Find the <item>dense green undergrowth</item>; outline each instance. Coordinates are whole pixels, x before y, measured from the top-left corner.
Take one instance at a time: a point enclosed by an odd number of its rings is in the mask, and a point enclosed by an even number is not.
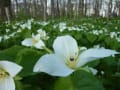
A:
[[[52,47],[54,39],[58,36],[66,35],[70,35],[76,39],[78,43],[79,47],[83,47],[83,46],[88,48],[97,47],[104,47],[110,49],[116,50],[116,51],[120,52],[120,19],[116,19],[112,18],[108,20],[109,19],[103,18],[82,18],[78,20],[71,20],[67,19],[63,20],[58,20],[40,21],[31,19],[27,21],[23,21],[7,23],[2,23],[0,26],[0,60],[9,60],[23,66],[23,70],[21,71],[19,75],[20,79],[18,82],[15,77],[16,86],[16,90],[120,90],[120,55],[115,55],[115,57],[109,57],[88,63],[88,66],[92,66],[92,67],[97,69],[97,73],[95,76],[92,74],[84,70],[76,71],[74,73],[67,77],[61,78],[57,77],[53,77],[47,74],[43,73],[33,73],[33,67],[39,58],[46,53],[48,53],[44,50],[40,50],[33,47],[28,47],[22,46],[21,42],[26,38],[31,37],[32,33],[36,34],[39,29],[46,31],[46,36],[50,37],[46,40],[43,40],[45,44],[48,48],[53,49]]]

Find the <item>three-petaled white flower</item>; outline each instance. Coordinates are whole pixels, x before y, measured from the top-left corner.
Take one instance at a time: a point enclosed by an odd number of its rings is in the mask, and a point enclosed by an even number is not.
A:
[[[32,38],[27,38],[22,41],[22,45],[30,47],[29,46],[31,47],[32,46],[38,49],[43,49],[43,48],[45,45],[43,41],[42,41],[40,37],[42,36],[39,34],[36,35],[32,34]]]
[[[2,37],[0,35],[0,43],[2,41]]]
[[[0,90],[15,90],[15,86],[14,79],[13,79],[16,75],[17,74],[21,71],[22,67],[12,62],[6,61],[0,61]]]
[[[55,53],[53,54],[48,54],[41,57],[38,61],[34,67],[33,71],[36,72],[44,72],[49,74],[53,76],[67,76],[69,75],[79,67],[81,67],[87,63],[94,60],[99,60],[97,59],[107,57],[112,55],[117,54],[117,52],[113,50],[101,48],[92,48],[84,51],[82,50],[84,52],[80,52],[79,48],[78,47],[77,43],[75,39],[68,35],[64,36],[61,36],[56,38],[53,44],[53,46]]]

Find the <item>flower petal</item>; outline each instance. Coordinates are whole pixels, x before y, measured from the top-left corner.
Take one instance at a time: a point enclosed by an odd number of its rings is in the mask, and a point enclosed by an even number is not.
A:
[[[22,42],[22,45],[27,46],[32,46],[33,44],[33,42],[31,38],[27,38],[26,40],[25,38]]]
[[[15,90],[15,85],[14,81],[12,77],[7,77],[2,79],[1,77],[0,80],[0,90]]]
[[[7,61],[0,61],[0,68],[2,68],[9,73],[11,77],[17,76],[15,75],[18,74],[21,70],[23,68],[15,63]],[[1,89],[0,88],[0,90],[1,90]]]
[[[35,34],[37,35],[32,34],[32,38],[34,38],[36,40],[40,40],[40,34]]]
[[[35,47],[39,49],[43,49],[43,48],[45,45],[43,41],[42,40],[38,40],[40,41],[34,45]]]
[[[53,44],[53,47],[56,54],[60,55],[60,57],[64,57],[66,61],[68,58],[74,58],[78,56],[78,47],[77,43],[75,39],[68,35],[64,36],[61,36],[56,38]]]
[[[48,54],[43,56],[39,59],[39,60],[34,67],[33,71],[36,72],[44,72],[49,74],[53,76],[67,76],[73,72],[73,70],[67,67],[63,61],[62,63],[62,60],[54,54]]]
[[[119,53],[113,50],[102,48],[91,48],[93,49],[89,49],[81,53],[79,57],[79,61],[77,66],[80,67],[78,66],[82,66],[91,61],[102,58],[110,56],[116,54],[117,54]]]
[[[93,75],[96,75],[98,72],[98,70],[91,67],[89,67],[89,69]]]

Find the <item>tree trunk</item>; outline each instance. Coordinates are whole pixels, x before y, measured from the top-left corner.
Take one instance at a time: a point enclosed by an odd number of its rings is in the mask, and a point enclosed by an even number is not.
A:
[[[67,13],[70,18],[73,14],[72,11],[73,6],[71,2],[71,0],[68,0],[67,8],[68,12]]]
[[[99,16],[99,0],[95,0],[94,5],[94,14],[96,17]]]
[[[43,0],[44,11],[43,12],[43,19],[46,20],[47,18],[47,0]]]
[[[11,4],[11,0],[0,0],[0,20],[7,20],[7,16],[9,16],[6,14],[10,13],[9,14],[10,19],[12,17]],[[9,13],[6,13],[6,9],[7,11]]]
[[[51,15],[53,19],[55,15],[55,5],[53,4],[55,4],[54,1],[55,0],[51,0]]]
[[[18,13],[18,7],[19,9],[18,4],[18,0],[15,0],[16,4],[16,10],[15,15],[19,14]]]
[[[112,9],[113,5],[112,4],[113,0],[109,0],[108,7],[108,17],[111,17],[112,15]]]
[[[57,0],[57,6],[56,9],[57,7],[56,12],[57,17],[60,17],[60,13],[59,4],[59,0]]]
[[[83,16],[84,8],[84,0],[79,0],[79,15],[82,16]]]

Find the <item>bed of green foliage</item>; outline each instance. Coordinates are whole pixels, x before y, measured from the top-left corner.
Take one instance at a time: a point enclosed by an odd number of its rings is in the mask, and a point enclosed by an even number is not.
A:
[[[92,74],[83,70],[79,71],[75,71],[74,73],[67,77],[62,78],[58,77],[54,77],[44,73],[33,73],[33,67],[39,58],[43,55],[47,53],[45,50],[40,50],[33,47],[26,47],[21,45],[21,41],[31,36],[32,33],[36,34],[38,29],[46,30],[45,31],[49,39],[44,41],[46,46],[51,49],[53,44],[54,39],[58,36],[65,35],[70,35],[76,39],[78,43],[79,46],[83,46],[89,48],[99,45],[100,47],[104,47],[110,49],[116,50],[116,51],[120,52],[120,19],[116,19],[112,18],[108,20],[109,19],[103,18],[82,18],[84,19],[74,20],[65,19],[61,20],[50,20],[45,22],[43,21],[33,20],[31,19],[27,21],[23,21],[8,23],[1,23],[0,26],[0,60],[9,60],[23,66],[23,70],[19,73],[17,77],[15,77],[16,89],[17,90],[120,90],[120,55],[115,55],[115,57],[109,57],[102,59],[98,61],[94,61],[88,64],[88,66],[92,66],[99,72],[95,75]]]

